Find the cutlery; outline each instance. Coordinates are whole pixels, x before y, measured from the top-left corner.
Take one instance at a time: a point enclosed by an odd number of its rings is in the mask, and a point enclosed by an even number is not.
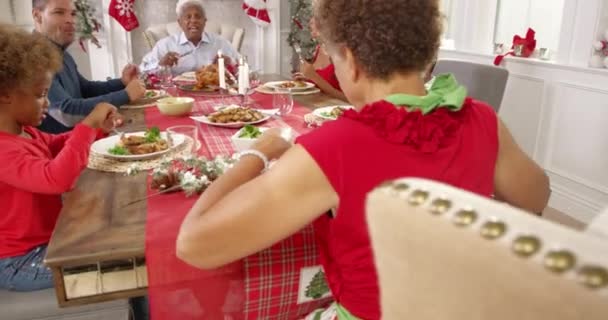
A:
[[[297,43],[296,42],[293,46],[293,47],[295,51],[298,55],[301,60],[302,58],[302,51],[301,46]]]
[[[193,53],[194,51],[195,50],[191,50],[189,51],[188,51],[184,53],[179,55],[180,58],[182,58]]]
[[[119,209],[125,208],[126,207],[137,203],[142,202],[153,197],[167,193],[180,190],[181,189],[181,185],[176,185],[171,187],[157,192],[149,195],[143,198],[138,199],[127,203],[120,206]]]

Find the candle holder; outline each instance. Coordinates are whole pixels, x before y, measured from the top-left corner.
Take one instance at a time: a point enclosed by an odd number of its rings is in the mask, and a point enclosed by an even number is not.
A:
[[[519,44],[514,47],[514,55],[518,57],[522,57],[523,55],[524,50],[524,46],[523,44]]]
[[[503,54],[504,52],[504,44],[502,43],[494,43],[494,53],[498,55]]]
[[[547,48],[540,48],[539,51],[539,59],[544,60],[546,61],[551,59],[551,53],[549,49]]]

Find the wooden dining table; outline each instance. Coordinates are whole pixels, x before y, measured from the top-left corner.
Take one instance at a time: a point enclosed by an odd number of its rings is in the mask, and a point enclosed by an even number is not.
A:
[[[112,173],[86,169],[79,178],[75,187],[72,191],[64,195],[63,206],[47,250],[44,262],[52,270],[58,302],[61,307],[67,307],[146,295],[147,283],[145,261],[145,234],[147,203],[147,174],[129,176],[119,173]],[[311,95],[294,96],[294,100],[300,105],[312,110],[321,107],[332,105],[342,105],[346,103],[322,93]],[[121,130],[125,132],[144,130],[146,126],[143,109],[133,109],[120,111],[128,122]],[[277,75],[267,75],[262,77],[261,81],[271,81],[285,79]]]

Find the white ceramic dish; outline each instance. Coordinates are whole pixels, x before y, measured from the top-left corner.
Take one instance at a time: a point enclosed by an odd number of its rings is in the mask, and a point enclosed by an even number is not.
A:
[[[160,112],[165,115],[172,116],[180,116],[187,115],[191,112],[194,105],[194,99],[189,97],[169,97],[167,98],[159,99],[156,104]]]
[[[241,152],[250,149],[253,144],[259,139],[257,138],[240,138],[239,136],[244,129],[241,129],[234,134],[231,138],[231,140],[237,152]],[[295,135],[293,129],[289,128],[281,128],[281,136],[289,142],[293,142]],[[257,127],[263,133],[269,129],[271,129],[267,127]]]
[[[231,137],[231,140],[234,146],[236,151],[239,152],[250,149],[250,148],[257,140],[257,138],[240,138],[239,136],[241,133],[243,129],[242,129],[238,131]],[[263,133],[264,132],[270,128],[262,127],[257,128]]]
[[[109,150],[117,145],[120,140],[120,135],[115,135],[96,141],[91,147],[91,151],[102,156],[124,161],[135,161],[152,159],[161,156],[166,153],[182,144],[185,140],[185,136],[178,134],[172,134],[171,137],[173,143],[168,149],[153,153],[138,155],[116,155],[109,153]],[[127,136],[135,135],[138,136],[144,136],[146,132],[142,131],[140,132],[126,133]],[[167,140],[167,132],[161,132],[161,138]]]
[[[337,107],[339,107],[347,109],[352,109],[353,107],[352,106],[340,105],[337,105],[333,106],[329,106],[321,108],[315,109],[312,113],[317,117],[327,120],[336,120],[337,118],[330,115],[332,110]]]

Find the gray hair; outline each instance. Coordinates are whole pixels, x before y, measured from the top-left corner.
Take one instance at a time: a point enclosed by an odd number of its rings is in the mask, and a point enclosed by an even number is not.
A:
[[[204,4],[202,0],[179,0],[176,6],[176,12],[178,17],[181,17],[183,14],[185,9],[190,6],[194,6],[198,7],[201,11],[204,17],[206,18],[206,12],[204,6]]]
[[[32,8],[42,10],[44,10],[47,4],[48,4],[48,0],[32,0]]]

